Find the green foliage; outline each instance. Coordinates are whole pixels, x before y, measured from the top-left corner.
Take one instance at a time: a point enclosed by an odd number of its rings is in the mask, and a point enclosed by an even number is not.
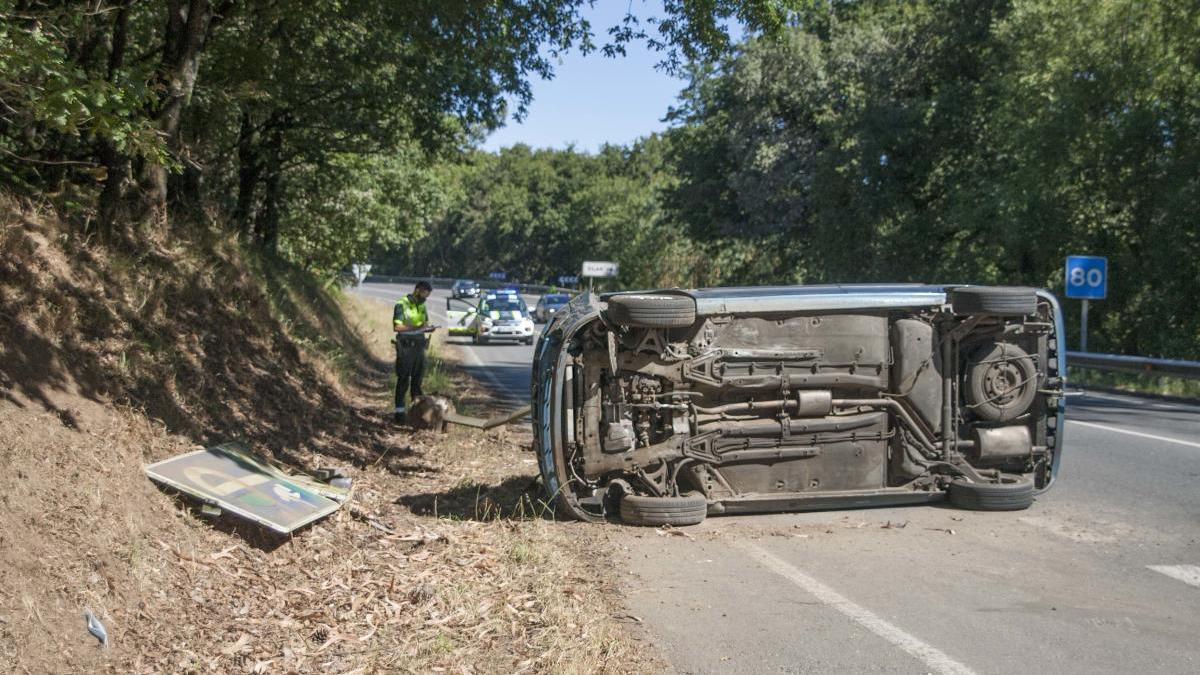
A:
[[[444,192],[435,174],[416,151],[410,149],[407,153],[374,156],[347,154],[334,155],[324,165],[303,164],[292,173],[286,200],[289,206],[283,219],[281,254],[310,270],[330,277],[348,264],[366,259],[373,250],[392,247],[417,239],[444,206]]]
[[[368,255],[397,271],[479,276],[498,268],[532,281],[577,271],[582,259],[616,259],[626,286],[878,281],[1018,283],[1062,288],[1062,258],[1070,252],[1108,255],[1112,270],[1110,299],[1093,307],[1093,345],[1106,351],[1200,359],[1200,232],[1192,212],[1200,197],[1200,5],[1166,0],[939,0],[814,2],[810,0],[666,0],[664,16],[647,20],[635,2],[619,26],[592,27],[583,17],[584,0],[347,0],[324,2],[0,0],[0,184],[20,191],[50,194],[110,221],[142,192],[153,209],[169,203],[172,218],[231,224],[245,239],[327,275]],[[529,103],[529,78],[553,76],[555,57],[570,49],[618,54],[635,39],[661,51],[663,67],[690,75],[666,135],[593,154],[514,147],[496,155],[472,152],[469,144]],[[731,45],[729,26],[744,28],[745,41]]]
[[[998,33],[1014,43],[1012,67],[1002,81],[1012,95],[999,114],[1011,133],[997,145],[1014,158],[1004,183],[1012,211],[1009,221],[1022,223],[1028,231],[1046,231],[1051,237],[1045,259],[1035,258],[1050,283],[1061,284],[1062,272],[1057,259],[1068,251],[1109,255],[1111,268],[1110,300],[1092,305],[1096,349],[1200,359],[1200,234],[1193,213],[1200,195],[1200,147],[1194,142],[1200,131],[1200,9],[1194,3],[1107,1],[1082,10],[1068,3],[1019,5]]]
[[[671,19],[658,27],[662,36],[681,29],[713,46],[711,18],[736,16],[761,29],[718,61],[678,40],[673,44],[690,58],[688,84],[670,115],[672,129],[629,148],[609,147],[596,155],[515,147],[494,155],[479,154],[452,170],[455,197],[422,244],[384,262],[397,272],[480,276],[498,268],[532,281],[575,270],[585,257],[619,260],[623,286],[899,281],[1038,285],[1061,291],[1063,258],[1072,252],[1108,255],[1113,270],[1109,301],[1093,304],[1092,345],[1104,351],[1200,359],[1200,232],[1192,215],[1198,194],[1200,95],[1200,9],[1179,2],[1115,0],[1090,3],[990,0],[913,2],[779,3],[751,22],[741,13],[751,5],[718,2],[670,3]],[[1072,333],[1077,303],[1066,302]]]
[[[427,158],[453,158],[469,141],[500,125],[511,111],[520,119],[531,99],[530,78],[553,76],[555,58],[569,49],[594,50],[594,29],[582,15],[586,0],[408,0],[371,0],[248,2],[237,0],[89,0],[0,0],[0,154],[22,162],[14,170],[3,164],[5,182],[31,193],[65,186],[100,197],[97,210],[106,232],[128,229],[114,222],[123,215],[160,224],[162,214],[196,222],[217,214],[267,251],[278,251],[283,220],[293,225],[313,204],[290,204],[303,185],[312,187],[348,175],[346,156],[385,157],[419,147]],[[787,9],[776,0],[680,0],[669,3],[657,37],[628,27],[639,25],[632,12],[621,26],[609,27],[606,50],[614,54],[631,40],[647,40],[668,54],[716,54],[729,45],[724,20],[734,17],[765,30],[777,30]],[[313,236],[290,247],[310,256],[315,240],[334,241]],[[81,166],[103,182],[103,190],[75,172]],[[343,233],[356,241],[382,241],[372,233]],[[344,217],[341,226],[356,227]]]
[[[125,154],[159,162],[166,162],[165,147],[142,112],[151,97],[144,82],[125,77],[104,78],[91,71],[68,53],[68,44],[61,26],[45,26],[39,17],[16,11],[16,2],[4,0],[0,2],[0,154],[6,155],[0,180],[23,183],[36,179],[38,166],[62,162],[64,158],[42,159],[37,155],[50,147],[72,146],[98,139],[110,141]],[[91,164],[67,160],[66,164]]]
[[[1198,196],[1197,122],[1200,118],[1199,9],[1185,3],[1108,0],[1099,3],[976,1],[958,4],[931,0],[909,3],[846,3],[811,11],[795,28],[776,38],[751,40],[716,66],[697,68],[674,116],[678,126],[669,133],[672,161],[680,184],[664,198],[668,219],[680,223],[715,263],[752,253],[717,274],[719,282],[774,281],[845,282],[886,280],[1030,284],[1061,290],[1063,257],[1071,252],[1108,255],[1112,266],[1111,299],[1093,306],[1093,346],[1101,351],[1200,358],[1200,232],[1191,213]]]
[[[522,144],[495,154],[476,152],[465,162],[450,169],[451,195],[446,215],[430,225],[428,237],[409,249],[377,259],[382,271],[483,276],[494,270],[505,270],[511,278],[548,282],[563,274],[578,274],[583,259],[612,259],[631,272],[620,279],[622,284],[650,286],[681,283],[692,266],[689,243],[661,220],[658,193],[671,179],[665,169],[662,140],[651,136],[629,148],[610,146],[595,155],[569,150],[533,150]]]

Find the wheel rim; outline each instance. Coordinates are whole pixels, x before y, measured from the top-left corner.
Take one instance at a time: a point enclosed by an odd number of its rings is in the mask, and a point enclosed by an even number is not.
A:
[[[1008,407],[1018,398],[1024,384],[1021,371],[1010,362],[1002,362],[992,364],[985,375],[984,384],[986,399],[1001,407]]]

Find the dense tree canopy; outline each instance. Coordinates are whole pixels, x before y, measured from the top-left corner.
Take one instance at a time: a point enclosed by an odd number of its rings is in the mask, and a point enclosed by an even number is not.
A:
[[[1123,352],[1200,356],[1200,311],[1192,300],[1200,289],[1200,231],[1190,206],[1197,198],[1200,35],[1195,31],[1200,11],[1194,3],[1111,1],[1091,3],[976,0],[969,2],[843,3],[776,38],[752,39],[714,68],[698,69],[680,103],[670,141],[679,187],[664,197],[671,217],[717,254],[731,244],[750,245],[763,252],[724,281],[840,282],[885,280],[1030,284],[1062,289],[1063,258],[1072,252],[1109,255],[1114,282],[1109,300],[1100,304],[1100,348]]]
[[[1063,257],[1071,252],[1107,255],[1112,264],[1111,298],[1093,308],[1094,347],[1117,352],[1200,358],[1200,231],[1192,206],[1200,199],[1200,4],[1165,0],[839,0],[665,0],[662,16],[646,17],[642,2],[617,26],[591,26],[584,18],[587,0],[344,0],[337,2],[210,0],[0,0],[0,187],[75,208],[81,223],[115,239],[164,232],[184,221],[238,232],[244,241],[327,275],[366,255],[390,270],[413,274],[480,275],[498,269],[531,281],[574,272],[585,257],[617,260],[626,286],[875,281],[879,280],[1034,284],[1061,290]],[[594,153],[514,147],[494,155],[470,149],[482,135],[530,103],[529,78],[552,76],[554,56],[569,48],[618,55],[633,40],[661,50],[661,67],[687,75],[667,133]]]
[[[1197,136],[1200,119],[1200,8],[1194,3],[1118,0],[1089,3],[996,0],[803,3],[778,31],[750,37],[721,59],[691,61],[669,132],[626,149],[609,147],[596,156],[515,148],[496,155],[477,155],[456,172],[460,193],[413,257],[390,260],[422,272],[478,275],[499,268],[533,279],[576,269],[583,258],[610,258],[621,262],[626,286],[894,281],[1030,284],[1062,290],[1063,260],[1070,253],[1107,255],[1114,275],[1109,299],[1093,307],[1094,346],[1109,351],[1200,358],[1200,229],[1193,214],[1200,182]],[[1073,332],[1077,303],[1067,302]]]
[[[417,234],[437,191],[413,176],[428,172],[512,114],[522,116],[530,100],[530,77],[552,77],[554,59],[565,50],[620,52],[631,40],[646,40],[662,52],[665,66],[697,54],[717,54],[729,46],[725,19],[738,18],[751,30],[778,31],[790,3],[777,0],[672,0],[664,16],[639,20],[643,7],[632,5],[622,25],[593,27],[582,15],[590,0],[341,0],[337,2],[220,0],[0,0],[0,187],[35,195],[79,193],[68,201],[108,235],[129,234],[131,221],[162,230],[162,224],[211,220],[228,225],[269,252],[281,250],[327,274],[368,245],[380,246]],[[332,220],[327,216],[353,192],[354,211]],[[393,188],[418,185],[419,195],[388,195]]]
[[[560,275],[578,274],[583,258],[618,260],[629,273],[621,280],[626,284],[649,286],[676,283],[701,267],[693,257],[694,244],[663,220],[658,196],[671,180],[664,162],[663,139],[652,136],[628,148],[609,145],[594,155],[569,150],[533,150],[522,144],[494,154],[475,152],[448,173],[452,196],[442,216],[429,227],[427,236],[408,248],[376,258],[381,271],[397,273],[418,270],[424,274],[485,276],[492,271],[505,271],[510,277],[537,282],[551,282]]]

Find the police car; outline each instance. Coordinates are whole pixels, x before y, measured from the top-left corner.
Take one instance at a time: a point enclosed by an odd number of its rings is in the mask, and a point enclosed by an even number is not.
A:
[[[477,306],[460,299],[447,298],[447,317],[450,335],[470,335],[475,344],[486,344],[494,340],[515,340],[531,346],[535,338],[534,325],[527,305],[518,293],[506,291],[487,292],[481,297]]]

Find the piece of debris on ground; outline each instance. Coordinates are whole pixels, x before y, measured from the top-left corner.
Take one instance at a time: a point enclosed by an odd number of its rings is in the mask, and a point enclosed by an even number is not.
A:
[[[282,534],[288,534],[301,527],[333,513],[349,496],[347,489],[321,483],[309,477],[290,474],[257,458],[242,443],[230,442],[187,453],[145,466],[145,472],[154,481],[204,503],[201,509],[206,515],[217,516],[226,511]]]

